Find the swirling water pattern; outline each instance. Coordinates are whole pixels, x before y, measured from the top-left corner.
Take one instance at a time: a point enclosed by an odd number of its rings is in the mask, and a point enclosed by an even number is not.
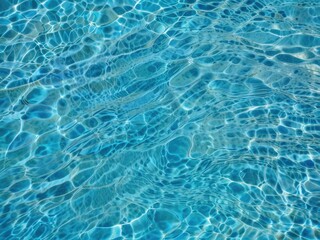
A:
[[[0,7],[0,239],[267,239],[320,239],[320,5],[318,0],[142,0],[1,0]]]

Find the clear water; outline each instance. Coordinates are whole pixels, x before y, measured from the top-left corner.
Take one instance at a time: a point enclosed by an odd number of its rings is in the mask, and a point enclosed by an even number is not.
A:
[[[320,3],[316,0],[139,0],[88,0],[84,1],[58,0],[0,0],[0,220],[0,239],[241,239],[320,239]]]

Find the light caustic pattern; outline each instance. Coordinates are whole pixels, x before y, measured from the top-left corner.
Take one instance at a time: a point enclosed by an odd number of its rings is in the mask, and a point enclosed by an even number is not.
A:
[[[109,0],[64,1],[60,0],[0,0],[0,239],[259,239],[320,239],[320,213],[320,5],[317,0],[157,0],[153,1]]]

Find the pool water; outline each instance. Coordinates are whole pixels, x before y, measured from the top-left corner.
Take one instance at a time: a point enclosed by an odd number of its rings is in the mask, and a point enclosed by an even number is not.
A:
[[[320,239],[320,3],[315,0],[110,0],[0,0],[0,239],[45,239],[216,239]]]

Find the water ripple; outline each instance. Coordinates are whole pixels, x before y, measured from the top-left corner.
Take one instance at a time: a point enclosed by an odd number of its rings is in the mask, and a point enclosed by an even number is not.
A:
[[[320,148],[320,36],[319,1],[273,0],[210,1],[204,0],[113,1],[87,0],[74,2],[67,0],[1,0],[0,8],[0,239],[267,239],[320,239],[320,175],[319,170]]]

